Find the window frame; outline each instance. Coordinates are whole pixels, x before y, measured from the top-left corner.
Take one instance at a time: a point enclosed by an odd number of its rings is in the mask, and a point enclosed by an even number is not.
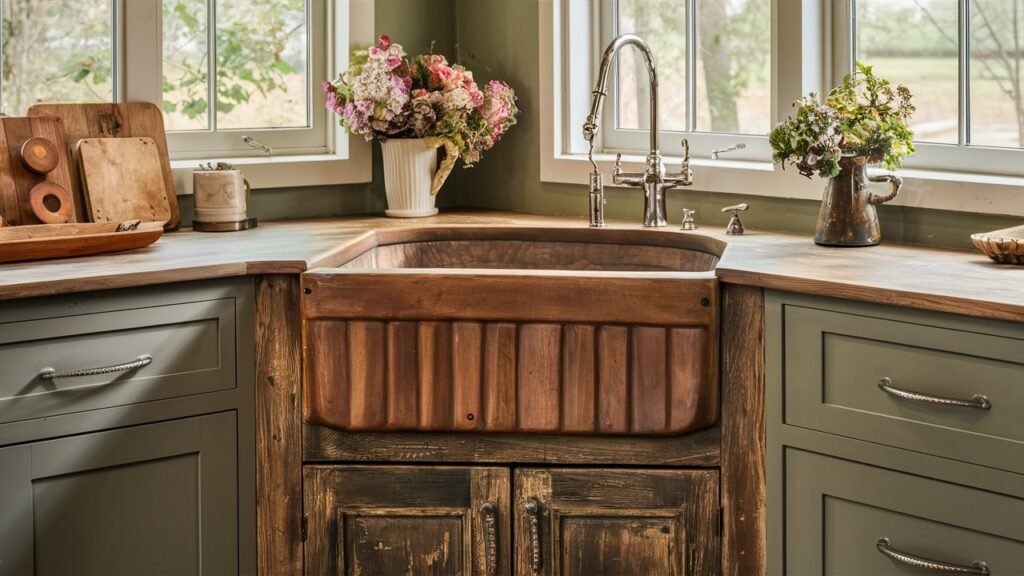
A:
[[[957,0],[958,10],[958,140],[956,144],[920,142],[915,140],[915,154],[905,160],[904,165],[909,168],[929,170],[945,170],[969,173],[974,172],[1015,177],[1024,176],[1024,148],[999,147],[970,144],[971,107],[970,66],[970,33],[969,0]],[[838,79],[852,71],[856,54],[855,15],[857,0],[835,0],[833,12],[833,61],[834,77]]]
[[[710,159],[712,150],[742,143],[746,148],[729,152],[728,159],[756,161],[770,156],[770,149],[766,135],[700,131],[696,129],[696,77],[697,64],[695,57],[698,39],[696,12],[697,0],[680,0],[685,6],[686,13],[687,93],[687,131],[661,130],[660,143],[661,152],[672,155],[681,155],[683,151],[681,140],[686,139],[690,147],[691,156]],[[618,127],[618,98],[617,61],[613,66],[609,79],[608,96],[603,107],[601,120],[602,146],[606,151],[625,152],[644,150],[649,147],[649,135],[647,130],[625,129]],[[594,25],[601,46],[607,46],[620,32],[614,17],[620,0],[598,0],[601,8],[593,11]],[[649,114],[645,107],[641,107],[641,115]],[[633,50],[631,46],[624,50]]]
[[[350,135],[327,113],[317,77],[330,78],[346,67],[352,47],[372,44],[374,0],[306,0],[311,6],[308,19],[319,32],[309,31],[308,40],[312,48],[309,66],[311,128],[301,129],[311,141],[295,140],[296,129],[224,130],[219,133],[188,134],[170,132],[168,136],[176,189],[179,195],[192,193],[192,169],[201,161],[228,159],[244,172],[255,189],[372,182],[371,147],[363,138]],[[116,27],[119,33],[114,44],[120,48],[116,57],[122,73],[116,77],[115,100],[150,102],[162,106],[162,0],[116,0],[120,19]],[[270,157],[243,144],[240,139],[247,134],[275,148]]]
[[[588,112],[602,46],[591,0],[541,0],[538,18],[539,40],[540,126],[541,182],[587,184],[591,169],[581,128]],[[822,93],[840,77],[836,47],[844,35],[837,16],[849,0],[772,0],[772,48],[771,63],[772,126],[792,113],[791,102],[810,92]],[[971,167],[965,171],[951,170],[948,164],[926,162],[918,165],[912,158],[900,172],[905,186],[892,205],[978,213],[1024,216],[1024,177]],[[795,169],[783,170],[771,163],[770,157],[753,160],[737,158],[733,153],[711,161],[707,153],[718,144],[712,138],[693,151],[694,189],[709,192],[795,199],[820,200],[825,181],[800,177]],[[623,168],[629,171],[642,171],[647,150],[646,137],[641,146],[623,153]],[[604,172],[609,172],[617,150],[604,145],[600,131],[595,143],[594,157]],[[666,147],[665,164],[672,165],[681,159]],[[724,146],[738,141],[728,136],[720,140]],[[668,193],[685,197],[687,188]],[[661,140],[669,143],[664,132]]]

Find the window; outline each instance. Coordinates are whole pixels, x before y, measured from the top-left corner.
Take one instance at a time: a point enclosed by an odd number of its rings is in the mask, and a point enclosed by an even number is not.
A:
[[[276,153],[326,151],[326,115],[318,89],[327,72],[324,57],[326,51],[325,0],[161,0],[162,31],[162,101],[172,150],[203,156],[206,150],[252,152],[241,140],[245,134],[273,147]]]
[[[1024,3],[1020,0],[851,0],[848,8],[837,15],[839,24],[852,30],[838,48],[837,74],[847,73],[855,60],[874,66],[876,72],[911,89],[917,109],[912,126],[919,152],[907,162],[907,166],[1016,175],[1022,175],[1020,150],[1024,144],[1024,77]]]
[[[735,157],[765,157],[767,144],[763,137],[771,127],[771,0],[603,0],[600,18],[602,47],[619,34],[636,33],[650,44],[657,60],[659,77],[659,125],[665,136],[662,148],[669,152],[678,151],[678,140],[688,137],[697,155],[707,155],[712,148],[744,141],[748,149],[737,153]],[[645,146],[649,121],[649,86],[644,62],[638,51],[628,48],[620,52],[610,92],[612,100],[604,110],[604,148],[609,149],[639,150]]]
[[[0,61],[0,112],[22,116],[33,103],[45,101],[90,102],[141,100],[162,104],[171,152],[177,158],[262,155],[241,141],[244,134],[273,147],[275,155],[327,153],[334,145],[319,85],[337,61],[330,52],[329,0],[57,0],[0,0],[2,57]]]

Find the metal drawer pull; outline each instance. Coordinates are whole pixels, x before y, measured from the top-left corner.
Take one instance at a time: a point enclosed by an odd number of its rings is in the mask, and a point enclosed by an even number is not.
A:
[[[990,572],[985,562],[976,561],[970,566],[954,564],[923,558],[906,553],[893,548],[890,540],[883,537],[877,541],[876,546],[880,553],[893,560],[908,566],[946,573],[989,576]]]
[[[542,563],[540,533],[540,525],[541,503],[535,498],[531,498],[526,501],[525,506],[529,531],[529,536],[530,550],[529,555],[531,571],[536,574],[540,573],[543,565]]]
[[[483,532],[485,539],[485,576],[497,576],[498,551],[497,536],[497,506],[494,502],[488,501],[483,504],[480,510],[483,527]]]
[[[919,402],[938,405],[973,408],[985,410],[989,410],[992,405],[988,398],[983,395],[975,395],[969,400],[945,397],[926,394],[899,388],[893,385],[892,381],[889,377],[884,377],[879,380],[878,385],[880,389],[889,394],[904,399]]]
[[[149,354],[140,356],[135,360],[105,367],[93,368],[79,370],[66,372],[59,372],[53,368],[45,368],[40,371],[39,377],[44,380],[51,380],[61,378],[68,378],[88,376],[119,372],[124,372],[144,367],[150,364],[154,360]]]

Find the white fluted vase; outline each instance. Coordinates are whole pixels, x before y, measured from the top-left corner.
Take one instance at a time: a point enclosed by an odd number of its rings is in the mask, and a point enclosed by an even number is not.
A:
[[[437,214],[438,210],[435,206],[436,195],[433,191],[433,181],[438,168],[438,151],[436,146],[429,146],[424,139],[391,139],[381,142],[385,184],[388,207],[386,216],[405,218],[431,216]]]

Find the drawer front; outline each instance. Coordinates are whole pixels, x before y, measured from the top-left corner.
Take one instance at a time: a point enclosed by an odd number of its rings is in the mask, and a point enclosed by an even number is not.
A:
[[[236,386],[236,343],[235,301],[232,297],[84,314],[0,323],[0,423],[5,423],[229,389]],[[152,359],[146,366],[126,369],[113,368],[146,356]],[[59,376],[48,380],[41,375],[49,368]],[[94,368],[110,368],[109,372],[89,373]],[[60,377],[66,373],[78,371],[85,374]]]
[[[970,567],[976,562],[984,562],[993,576],[1019,574],[1024,562],[1024,500],[787,448],[785,455],[786,486],[785,525],[785,574],[860,575],[870,574],[875,576],[943,573],[911,567],[912,558]],[[906,555],[904,561],[887,556],[878,548],[881,539],[886,539],[890,551]]]
[[[1024,426],[1020,426],[1020,414],[1024,413],[1024,330],[1003,323],[974,322],[935,315],[906,313],[881,307],[837,304],[841,311],[812,306],[784,303],[785,423],[912,450],[1024,473]],[[939,398],[961,401],[959,406],[938,402]]]

